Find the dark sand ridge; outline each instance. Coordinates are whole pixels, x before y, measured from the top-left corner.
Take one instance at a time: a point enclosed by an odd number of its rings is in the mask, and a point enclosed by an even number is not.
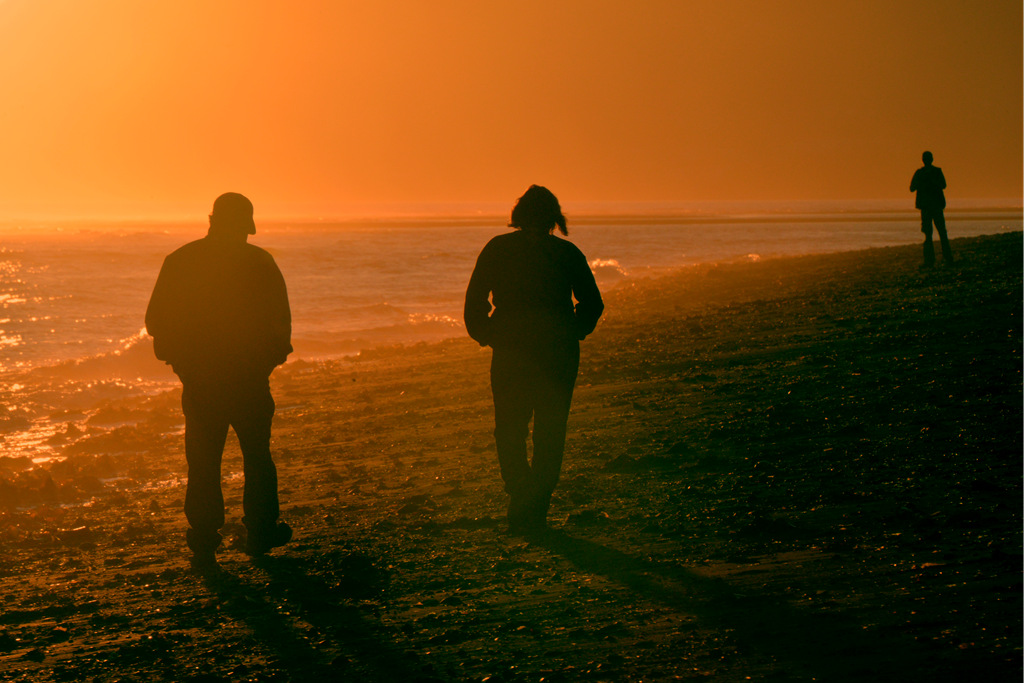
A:
[[[296,543],[255,565],[238,548],[241,480],[228,477],[229,534],[218,578],[189,573],[183,542],[181,446],[176,392],[108,409],[130,424],[68,436],[69,460],[43,469],[0,472],[0,677],[29,680],[219,680],[656,681],[663,680],[1018,681],[1021,673],[1021,233],[954,241],[956,267],[921,272],[919,246],[691,268],[664,278],[632,282],[607,294],[607,316],[584,348],[564,475],[553,506],[555,534],[533,541],[507,536],[493,447],[486,351],[467,340],[365,352],[357,361],[288,364],[273,376],[279,411],[274,427],[285,515],[297,530]],[[236,446],[230,446],[224,470],[241,470]]]

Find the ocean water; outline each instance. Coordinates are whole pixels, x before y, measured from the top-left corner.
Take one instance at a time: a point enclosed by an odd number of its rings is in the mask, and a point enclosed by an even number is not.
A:
[[[0,226],[0,456],[46,459],[56,455],[47,440],[77,419],[84,421],[108,399],[159,391],[173,385],[174,377],[154,359],[144,329],[144,311],[164,255],[205,233],[204,223],[156,223],[83,224],[67,223]],[[379,345],[436,340],[464,335],[461,300],[477,254],[490,238],[507,230],[505,216],[484,215],[447,218],[257,223],[257,234],[249,240],[273,253],[287,282],[293,315],[294,357],[308,360],[350,354]],[[842,212],[819,207],[761,212],[695,210],[670,214],[569,216],[570,238],[587,254],[601,287],[606,290],[625,278],[648,275],[697,263],[841,251],[919,243],[918,213],[876,203]],[[1021,230],[1021,210],[980,207],[946,214],[951,238]],[[59,417],[61,403],[85,388],[99,399],[70,418]]]

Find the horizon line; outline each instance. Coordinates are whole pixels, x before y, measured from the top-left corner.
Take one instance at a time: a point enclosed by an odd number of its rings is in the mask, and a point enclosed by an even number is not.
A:
[[[563,203],[563,210],[569,217],[628,216],[682,216],[756,214],[800,214],[831,213],[858,214],[884,212],[916,212],[911,198],[898,198],[830,200],[816,199],[766,200],[715,200],[591,201]],[[346,223],[358,221],[464,219],[506,217],[511,208],[504,203],[492,202],[439,202],[435,203],[398,203],[371,205],[343,212],[294,214],[276,213],[264,214],[256,213],[257,223]],[[157,214],[28,214],[0,216],[0,225],[58,223],[155,223],[206,222],[207,214],[173,213]],[[1018,211],[1024,209],[1024,198],[963,198],[948,201],[947,212],[981,211]]]

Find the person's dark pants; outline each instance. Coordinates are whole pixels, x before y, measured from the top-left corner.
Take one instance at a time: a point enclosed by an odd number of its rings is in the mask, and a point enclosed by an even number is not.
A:
[[[579,364],[579,344],[574,342],[560,352],[549,353],[539,358],[509,350],[494,350],[492,358],[491,381],[495,413],[495,441],[501,473],[506,489],[513,497],[529,497],[540,502],[544,511],[558,481],[562,464],[568,417]],[[531,417],[533,421],[533,462],[528,459],[527,440]]]
[[[209,550],[217,547],[221,540],[218,531],[225,523],[224,502],[221,487],[221,461],[229,427],[234,427],[243,456],[244,487],[243,500],[244,525],[250,530],[270,528],[277,522],[279,515],[276,469],[270,453],[271,424],[275,406],[270,392],[268,378],[257,377],[240,380],[183,380],[182,406],[185,418],[185,447],[188,466],[188,481],[185,500],[185,515],[191,527],[188,534],[188,544],[195,551]]]
[[[924,264],[929,267],[935,264],[935,256],[932,238],[932,224],[939,236],[944,262],[950,264],[954,261],[946,232],[943,209],[921,209],[922,230],[924,237]]]

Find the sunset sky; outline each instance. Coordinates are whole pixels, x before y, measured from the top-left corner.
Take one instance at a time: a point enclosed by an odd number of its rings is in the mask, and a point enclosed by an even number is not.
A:
[[[1018,0],[870,0],[837,4],[811,0],[433,0],[427,1],[263,0],[0,0],[0,218],[202,216],[218,193],[230,190],[250,195],[260,216],[337,216],[421,206],[487,203],[509,204],[531,183],[547,184],[568,205],[592,202],[907,198],[909,179],[927,148],[948,177],[951,206],[960,198],[1022,198],[1022,90],[1022,3]]]

